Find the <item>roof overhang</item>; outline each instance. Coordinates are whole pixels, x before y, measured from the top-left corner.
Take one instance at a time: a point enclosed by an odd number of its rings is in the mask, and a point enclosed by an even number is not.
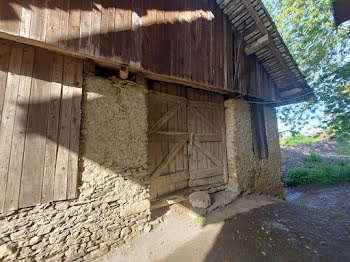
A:
[[[333,12],[335,20],[336,26],[338,26],[344,22],[350,20],[350,1],[348,0],[334,0],[332,1],[333,5]]]
[[[270,75],[280,92],[282,102],[278,105],[289,104],[306,101],[315,98],[313,91],[308,85],[306,80],[285,44],[272,19],[261,0],[216,0],[217,3],[232,23],[232,27],[235,32],[244,37],[245,51],[246,55],[255,55]]]

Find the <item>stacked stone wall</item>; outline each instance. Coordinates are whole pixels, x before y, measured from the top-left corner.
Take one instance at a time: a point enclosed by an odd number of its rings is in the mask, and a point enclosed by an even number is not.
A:
[[[84,80],[82,108],[82,118],[79,169],[79,197],[75,200],[44,204],[16,211],[11,214],[3,214],[0,218],[0,260],[9,261],[79,261],[90,260],[106,253],[112,248],[143,232],[151,230],[148,173],[148,142],[146,133],[148,129],[147,112],[147,90],[144,80],[138,78],[137,83],[113,78],[109,79],[91,76],[86,76]]]
[[[251,112],[249,103],[243,100],[233,99],[225,101],[225,112],[226,130],[229,177],[229,188],[233,191],[241,193],[256,193],[270,195],[281,198],[283,197],[282,183],[281,158],[279,142],[276,112],[273,107],[265,106],[264,110],[267,139],[269,155],[266,159],[258,159],[254,153],[253,148],[253,140],[251,124]]]

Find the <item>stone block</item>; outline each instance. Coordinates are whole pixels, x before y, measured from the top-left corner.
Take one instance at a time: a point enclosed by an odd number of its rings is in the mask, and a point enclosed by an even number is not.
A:
[[[207,208],[211,205],[211,201],[210,196],[207,192],[199,191],[197,192],[192,193],[189,197],[190,204],[194,207],[199,208]]]

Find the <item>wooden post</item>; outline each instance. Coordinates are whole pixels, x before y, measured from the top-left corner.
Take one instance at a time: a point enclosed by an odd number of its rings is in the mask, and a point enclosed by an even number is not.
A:
[[[119,75],[121,79],[125,80],[128,79],[129,73],[129,67],[126,65],[122,65],[124,66],[121,66]]]
[[[83,70],[85,75],[94,76],[95,74],[95,62],[93,60],[89,59],[85,60],[84,63]]]

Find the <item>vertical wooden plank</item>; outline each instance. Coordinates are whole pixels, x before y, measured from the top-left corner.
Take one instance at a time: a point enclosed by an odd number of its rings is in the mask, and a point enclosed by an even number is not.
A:
[[[22,9],[21,11],[22,0],[18,0],[8,1],[3,0],[1,1],[0,2],[0,27],[1,31],[15,35],[18,35],[21,21],[21,17]]]
[[[63,58],[63,56],[59,54],[53,54],[53,64],[51,77],[49,109],[48,116],[47,135],[45,153],[45,160],[44,167],[42,188],[41,199],[42,203],[46,203],[50,202],[54,200],[54,185],[56,165],[57,152],[58,142],[58,130],[59,118],[62,84]]]
[[[47,14],[47,10],[46,5],[47,1],[45,0],[34,0],[33,6],[31,7],[32,9],[31,25],[30,32],[30,38],[33,39],[44,42],[45,40],[46,34]]]
[[[228,49],[229,49],[229,70],[229,89],[232,90],[233,88],[234,70],[234,65],[235,61],[234,56],[234,35],[231,30],[230,24],[228,21],[227,24],[229,35]]]
[[[1,127],[1,123],[3,108],[5,93],[6,85],[8,74],[9,65],[11,53],[11,46],[9,41],[5,40],[0,40],[0,125]]]
[[[214,85],[214,55],[215,57],[214,48],[214,40],[215,20],[215,16],[214,19],[210,21],[209,26],[209,84]],[[213,10],[213,2],[209,2],[210,10]],[[215,14],[214,10],[213,13],[214,14]]]
[[[0,159],[0,212],[4,211],[4,204],[7,182],[11,149],[12,138],[13,132],[15,115],[16,111],[16,106],[17,96],[20,78],[20,73],[22,61],[23,49],[16,45],[11,48],[11,54],[9,67],[9,71],[7,79],[6,86],[4,102],[2,116],[0,130],[0,146],[1,150]]]
[[[78,161],[80,138],[81,110],[82,88],[83,81],[82,77],[83,71],[83,63],[81,59],[76,59],[74,69],[74,80],[72,88],[71,86],[72,92],[72,107],[70,129],[69,157],[68,166],[68,172],[67,195],[67,199],[73,199],[77,197],[78,166]]]
[[[122,55],[123,49],[122,51],[123,43],[123,26],[124,12],[120,5],[120,1],[118,0],[116,0],[115,7],[115,27],[114,32],[115,30],[114,45],[114,58],[117,62],[121,62],[122,60]]]
[[[168,120],[168,132],[176,132],[177,130],[177,114],[175,114],[175,116]],[[169,173],[174,173],[177,171],[176,168],[176,160],[178,155],[177,153],[174,160],[170,161],[169,166],[168,164],[169,169]],[[168,85],[169,87],[168,92],[169,94],[176,95],[176,90],[175,85],[169,84]],[[177,105],[176,103],[170,102],[168,100],[167,105],[167,111],[170,111],[173,107]],[[169,142],[169,151],[175,146],[176,142]]]
[[[181,3],[172,1],[171,4],[170,23],[168,27],[170,27],[170,29],[167,35],[171,45],[170,54],[169,58],[171,63],[171,69],[170,71],[172,76],[179,76],[179,58],[178,51],[179,53],[178,42],[178,37],[179,37],[178,32],[179,34],[178,29],[180,29],[179,25],[178,27],[179,21],[179,11],[180,7],[178,5]],[[178,36],[175,38],[174,40],[174,36]]]
[[[190,79],[194,81],[196,80],[196,74],[198,70],[197,68],[198,66],[196,59],[197,59],[197,52],[196,45],[197,39],[196,41],[197,34],[196,36],[197,31],[196,24],[196,12],[197,14],[196,7],[196,0],[190,0],[191,4],[191,8],[190,31],[190,36],[191,42],[190,40],[191,56],[190,75]]]
[[[162,0],[157,3],[157,13],[156,38],[157,44],[155,57],[157,58],[156,61],[156,72],[161,73],[163,73],[165,69],[163,63],[165,59],[169,59],[164,57],[164,51],[166,47],[164,45],[164,24],[165,20],[164,13],[164,0]]]
[[[102,9],[101,0],[94,0],[93,4],[92,21],[92,47],[93,51],[91,54],[97,57],[101,56],[100,55],[100,44],[99,37],[100,39],[101,19],[101,15]]]
[[[61,8],[65,7],[63,5],[66,0],[59,0],[57,1],[48,1],[48,9],[46,35],[45,42],[56,46],[58,45],[60,38],[61,12]]]
[[[33,5],[34,0],[30,0],[26,1],[22,1],[27,3],[27,4],[22,6],[21,21],[19,33],[20,36],[27,38],[29,38],[30,32],[31,21],[32,15],[32,10],[31,6]]]
[[[162,153],[162,142],[158,141],[156,142],[155,143],[154,153],[155,163],[155,167],[158,167],[161,162],[163,158]],[[160,102],[159,101],[155,101],[154,111],[154,115],[156,122],[162,117],[161,107],[162,107]],[[155,183],[153,184],[154,190],[154,195],[156,198],[159,194],[159,187],[157,183]],[[154,90],[158,92],[162,91],[161,90],[160,83],[158,82],[154,82]]]
[[[223,88],[228,89],[228,81],[229,81],[228,77],[229,72],[228,71],[228,58],[229,54],[228,49],[227,43],[228,45],[228,32],[226,24],[226,18],[224,14],[223,16],[223,21],[222,25],[223,29],[223,69],[224,79]]]
[[[70,50],[74,51],[78,51],[79,49],[80,29],[80,11],[82,3],[81,4],[82,0],[74,0],[70,1],[68,27],[68,44],[67,48]]]
[[[185,27],[184,25],[185,33],[185,38],[184,51],[185,49],[184,56],[184,78],[189,79],[191,79],[191,52],[193,51],[191,47],[191,1],[185,1],[185,9],[186,11],[184,15],[185,17]]]
[[[130,60],[130,51],[131,41],[133,41],[131,38],[131,28],[132,10],[131,12],[132,6],[132,1],[128,0],[120,0],[121,4],[124,8],[123,13],[124,11],[123,22],[123,35],[122,56],[122,62],[128,64],[129,64]]]
[[[142,55],[142,35],[143,31],[142,26],[142,19],[143,13],[142,15],[143,7],[143,0],[132,0],[132,14],[131,18],[132,24],[131,23],[132,37],[131,46],[130,61],[130,65],[133,66],[137,67],[141,67]]]
[[[196,81],[203,82],[205,72],[204,71],[204,63],[203,58],[206,54],[205,45],[204,43],[208,40],[202,38],[203,24],[201,16],[201,11],[203,7],[203,3],[198,1],[196,1],[195,10],[195,22],[194,20],[196,30],[195,37],[195,47],[196,53],[195,51],[196,56],[195,57],[196,61],[195,76],[194,78]]]
[[[150,68],[150,64],[152,60],[151,52],[150,47],[151,37],[152,17],[152,12],[151,8],[152,0],[143,0],[143,8],[142,8],[144,15],[142,18],[142,27],[143,25],[142,34],[142,44],[141,51],[142,49],[141,55],[142,59],[141,60],[142,64],[141,65],[143,69],[149,70]]]
[[[75,1],[73,0],[62,0],[62,5],[60,11],[60,17],[59,24],[60,22],[59,29],[60,27],[59,39],[58,43],[60,48],[66,49],[68,45],[68,29],[69,15],[69,11],[70,1]]]
[[[177,42],[176,46],[177,50],[176,65],[176,73],[179,77],[184,78],[185,68],[185,59],[186,31],[186,26],[185,5],[185,1],[182,0],[177,2],[179,12],[178,16],[179,22],[175,24],[176,30],[178,37],[176,38]]]
[[[102,0],[101,19],[100,41],[100,56],[104,58],[110,59],[112,56],[114,50],[113,45],[114,26],[115,18],[114,19],[115,12],[114,1],[108,0]]]
[[[163,68],[162,73],[167,75],[171,75],[171,71],[172,51],[174,47],[174,44],[176,44],[176,41],[172,41],[174,40],[174,35],[172,35],[172,26],[170,21],[172,21],[172,13],[171,4],[164,1],[163,8],[164,12],[163,13],[163,22],[161,26],[162,27],[163,37],[162,60],[162,64]]]
[[[80,30],[79,53],[80,52],[84,54],[92,54],[91,44],[92,24],[92,19],[93,5],[92,0],[83,0],[82,3],[81,13]]]
[[[36,49],[31,90],[28,113],[25,144],[20,193],[19,206],[21,208],[35,205],[41,202],[41,198],[42,178],[44,169],[47,122],[50,94],[50,87],[52,64],[52,53],[42,49]]]
[[[209,50],[210,38],[209,25],[209,21],[205,19],[202,19],[201,24],[202,24],[201,28],[202,32],[202,40],[203,48],[201,48],[201,52],[202,52],[201,56],[200,56],[202,60],[202,76],[201,80],[208,85],[209,81],[210,70],[209,67],[209,55],[210,57]],[[204,4],[203,2],[204,8],[204,10],[208,10],[208,4],[206,0]]]
[[[64,57],[63,82],[60,110],[59,131],[58,146],[56,168],[55,175],[54,196],[54,200],[65,200],[67,197],[68,173],[69,150],[70,138],[70,134],[72,99],[72,95],[73,97],[71,86],[75,85],[74,84],[74,72],[71,70],[74,66],[74,58],[68,57]]]
[[[27,117],[29,102],[32,78],[33,67],[35,51],[33,47],[23,47],[23,56],[21,69],[21,73],[18,90],[16,108],[16,112],[14,122],[14,127],[12,139],[11,152],[7,183],[5,204],[4,209],[7,210],[13,210],[18,209],[19,201],[20,186],[22,170],[24,146],[25,138]]]
[[[157,25],[156,27],[157,19],[157,12],[155,3],[153,0],[149,0],[151,1],[150,5],[151,4],[150,16],[151,16],[150,20],[151,25],[150,36],[150,65],[149,67],[152,72],[156,72],[156,64],[158,63],[158,59],[159,58],[155,59],[156,56],[157,44],[158,43],[156,38],[157,36]]]

